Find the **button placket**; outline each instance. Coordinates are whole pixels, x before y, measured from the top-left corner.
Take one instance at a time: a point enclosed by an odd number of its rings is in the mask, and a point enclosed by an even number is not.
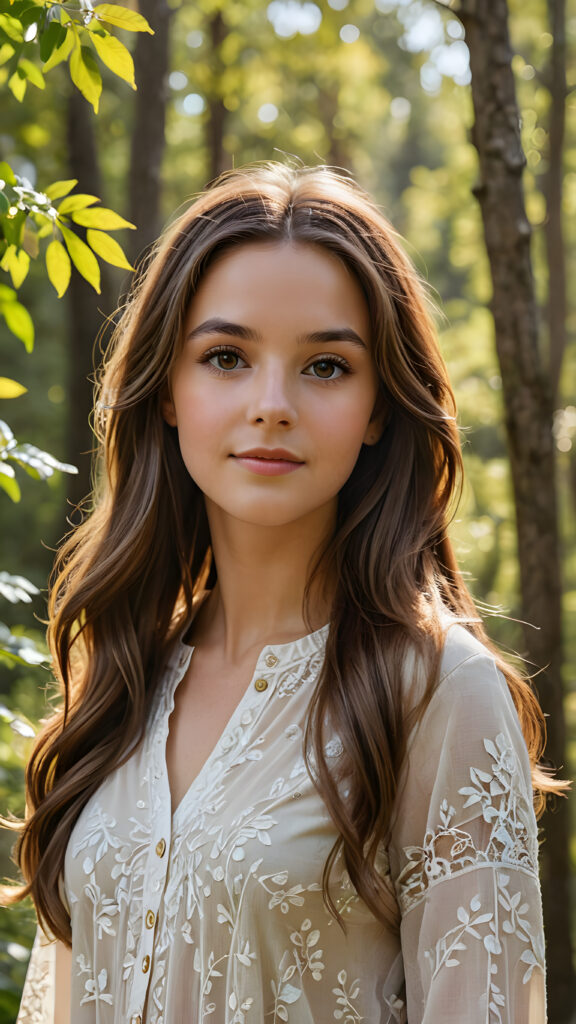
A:
[[[151,827],[143,887],[144,899],[141,914],[141,929],[134,955],[135,963],[129,1006],[132,1016],[127,1019],[136,1021],[142,1020],[142,1008],[146,1003],[153,976],[156,929],[161,902],[166,885],[169,867],[169,853],[171,838],[171,803],[167,776],[160,770],[157,759],[149,778],[150,793]]]

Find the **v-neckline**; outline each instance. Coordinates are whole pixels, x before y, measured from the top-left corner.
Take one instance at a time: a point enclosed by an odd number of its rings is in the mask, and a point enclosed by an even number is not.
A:
[[[300,645],[308,642],[315,646],[318,639],[324,639],[329,629],[329,623],[303,636],[283,643],[266,644],[259,652],[249,682],[231,713],[208,755],[197,773],[184,792],[177,805],[172,810],[172,798],[167,759],[167,747],[171,716],[174,709],[176,691],[186,675],[195,649],[195,645],[188,645],[180,638],[179,670],[171,687],[164,711],[161,770],[164,777],[165,790],[171,811],[171,822],[173,833],[191,800],[192,795],[206,775],[215,760],[225,736],[231,729],[242,712],[259,674],[276,672],[289,651]],[[275,683],[255,698],[254,703],[261,705],[262,711],[275,690]],[[273,654],[277,659],[273,668],[261,668],[261,663],[269,654]],[[190,626],[180,635],[185,636]]]
[[[166,784],[170,800],[171,816],[173,831],[177,822],[191,798],[190,794],[193,793],[215,759],[223,740],[246,701],[248,695],[251,691],[261,658],[267,647],[263,648],[258,656],[253,672],[247,685],[233,709],[207,756],[194,778],[190,782],[176,806],[172,809],[172,795],[168,770],[167,749],[170,727],[170,718],[174,710],[176,691],[183,680],[190,665],[195,648],[190,645],[190,653],[187,657],[182,673],[172,690],[165,726],[165,736],[163,765],[165,776]]]

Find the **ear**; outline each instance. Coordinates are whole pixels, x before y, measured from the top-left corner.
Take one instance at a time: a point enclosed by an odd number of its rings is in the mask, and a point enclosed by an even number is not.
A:
[[[379,400],[376,405],[371,419],[366,430],[363,443],[367,445],[375,445],[381,438],[388,419],[388,410],[384,408]]]
[[[166,384],[161,401],[161,412],[163,418],[167,424],[174,427],[177,426],[177,418],[174,403],[167,385]]]

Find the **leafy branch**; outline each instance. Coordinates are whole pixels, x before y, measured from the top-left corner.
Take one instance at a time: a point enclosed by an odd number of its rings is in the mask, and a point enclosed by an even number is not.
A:
[[[102,88],[102,77],[97,60],[135,89],[133,59],[127,47],[109,31],[108,26],[113,26],[129,32],[153,32],[145,18],[138,13],[116,4],[103,3],[93,6],[90,0],[76,0],[66,3],[58,3],[51,0],[3,0],[0,4],[0,66],[4,67],[3,77],[16,99],[22,102],[29,84],[41,89],[45,88],[44,75],[58,64],[68,61],[71,80],[97,112]],[[29,59],[38,51],[42,66]]]
[[[100,268],[97,257],[119,268],[132,269],[122,247],[109,232],[135,226],[110,209],[101,206],[99,196],[73,192],[78,182],[74,179],[53,182],[40,191],[16,172],[8,162],[0,162],[0,267],[11,284],[0,282],[0,317],[30,353],[34,345],[34,325],[28,310],[18,299],[18,292],[29,272],[31,260],[43,254],[47,275],[59,298],[66,293],[74,267],[99,294],[100,290]],[[0,0],[0,87],[7,85],[15,99],[22,103],[29,85],[44,90],[46,74],[60,64],[67,63],[71,80],[97,113],[102,89],[102,77],[98,61],[135,89],[133,58],[124,43],[111,34],[109,26],[131,32],[153,32],[146,20],[138,13],[113,3],[92,4],[90,0],[72,0],[63,4],[49,0]],[[78,470],[31,444],[18,442],[9,426],[0,419],[0,487],[15,503],[22,495],[16,475],[17,466],[36,479],[46,480],[57,471],[74,473]],[[0,651],[4,659],[31,664],[45,664],[46,658],[31,638],[14,634],[0,621]],[[11,602],[29,602],[38,589],[23,577],[0,572],[0,596]],[[12,379],[0,376],[0,399],[18,398],[27,389]]]

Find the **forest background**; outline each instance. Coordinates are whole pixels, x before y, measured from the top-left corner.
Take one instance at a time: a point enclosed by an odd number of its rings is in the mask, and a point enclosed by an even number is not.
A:
[[[64,66],[52,70],[42,90],[31,76],[23,103],[16,103],[0,68],[0,158],[38,189],[58,179],[78,178],[81,193],[94,193],[138,227],[120,239],[134,262],[181,205],[225,167],[270,158],[345,166],[373,194],[407,242],[409,253],[432,287],[442,348],[456,389],[468,482],[451,532],[475,597],[486,611],[488,631],[507,651],[525,652],[516,521],[505,427],[507,413],[490,309],[492,286],[477,197],[478,156],[471,139],[473,115],[469,53],[462,23],[455,12],[427,0],[198,0],[140,0],[155,35],[116,33],[135,53],[137,93],[107,70],[98,115],[74,87]],[[527,164],[523,176],[540,318],[540,346],[553,378],[554,412],[551,424],[557,461],[555,485],[559,512],[564,615],[563,702],[568,738],[564,774],[573,776],[576,763],[576,395],[575,294],[557,288],[576,271],[576,75],[573,62],[576,21],[558,0],[511,0],[509,4],[514,73]],[[55,546],[67,529],[67,518],[89,490],[91,436],[88,424],[94,342],[129,284],[129,272],[103,264],[100,295],[74,271],[67,295],[59,302],[41,264],[34,263],[18,294],[35,322],[37,342],[32,356],[0,320],[2,374],[25,383],[28,392],[14,401],[0,400],[0,412],[20,440],[38,444],[79,469],[77,476],[54,473],[43,483],[20,474],[21,501],[0,501],[0,566],[31,581],[39,591],[26,606],[2,600],[2,618],[17,636],[26,632],[42,649],[46,583]],[[47,669],[4,657],[0,662],[0,808],[22,814],[22,767],[33,729],[46,710]],[[13,1023],[34,930],[33,911],[27,906],[0,912],[0,1024]],[[563,972],[552,994],[552,1023],[569,1021],[568,993],[572,982]],[[560,186],[562,232],[551,239],[551,170]],[[0,876],[14,874],[9,861],[10,835],[0,836]],[[566,116],[565,135],[558,140],[558,102]],[[568,84],[555,78],[559,61],[568,64]],[[572,817],[570,859],[576,862],[576,823]]]

